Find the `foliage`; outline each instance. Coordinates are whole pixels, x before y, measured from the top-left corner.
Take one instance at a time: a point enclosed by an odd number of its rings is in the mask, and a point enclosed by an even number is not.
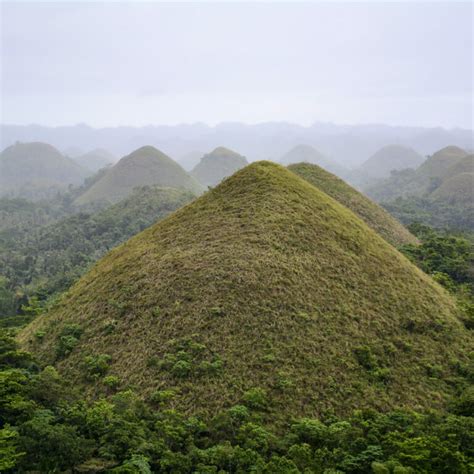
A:
[[[0,357],[8,350],[12,354],[9,364],[0,371],[2,391],[0,399],[0,469],[4,472],[85,472],[138,473],[243,472],[319,474],[323,472],[366,473],[456,472],[468,474],[474,464],[474,421],[472,410],[472,394],[460,397],[460,403],[453,404],[453,413],[418,413],[407,411],[378,412],[373,410],[357,411],[343,419],[328,413],[320,418],[286,418],[277,428],[262,421],[261,410],[266,404],[266,395],[256,387],[244,395],[248,408],[238,404],[206,418],[187,416],[173,409],[154,410],[129,389],[92,401],[85,400],[50,367],[39,371],[33,364],[25,368],[24,357],[9,334],[1,333]],[[169,397],[162,392],[159,398],[163,401]]]
[[[26,220],[26,225],[21,224],[25,218],[23,202],[19,206],[18,225],[10,213],[12,221],[11,226],[8,230],[0,231],[0,319],[20,313],[27,320],[31,320],[34,315],[26,311],[39,301],[41,307],[47,297],[65,290],[76,280],[99,258],[114,247],[189,201],[194,197],[191,193],[175,189],[168,189],[152,187],[144,187],[136,190],[130,197],[119,203],[96,213],[81,212],[48,225],[34,226],[35,219]],[[46,222],[54,221],[62,213],[51,211],[53,215]],[[0,206],[8,207],[10,201],[2,199]]]

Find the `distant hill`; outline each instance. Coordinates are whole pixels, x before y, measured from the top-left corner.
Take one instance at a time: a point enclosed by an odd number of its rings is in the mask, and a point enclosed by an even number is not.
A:
[[[353,188],[341,179],[316,165],[304,163],[289,165],[288,169],[295,173],[348,208],[361,218],[366,224],[374,230],[386,240],[395,246],[410,243],[416,243],[417,239],[402,225],[381,207]]]
[[[443,406],[454,390],[450,382],[468,362],[473,339],[457,316],[455,302],[438,284],[411,263],[351,211],[292,172],[274,163],[262,162],[249,165],[207,193],[108,253],[81,279],[49,313],[39,316],[17,336],[24,349],[32,350],[42,364],[52,364],[87,395],[98,396],[107,390],[102,374],[115,375],[119,388],[138,385],[141,398],[172,392],[174,409],[210,418],[222,408],[229,408],[245,400],[258,407],[265,419],[277,424],[294,416],[314,417],[321,413],[350,414],[357,408],[400,408],[435,409]],[[267,442],[269,436],[250,427],[252,435]]]
[[[147,185],[156,185],[188,190],[196,194],[202,192],[202,186],[182,168],[168,156],[151,146],[145,146],[124,157],[91,186],[87,191],[76,199],[75,204],[81,205],[96,201],[107,201],[113,203],[117,202],[129,195],[135,187]]]
[[[430,198],[436,200],[445,202],[452,205],[462,205],[474,207],[474,173],[466,172],[462,172],[446,179],[442,183],[438,188],[431,193]]]
[[[192,169],[192,174],[199,182],[205,186],[214,186],[220,183],[225,178],[231,175],[238,170],[244,167],[248,164],[246,158],[233,151],[223,147],[218,147],[208,154],[204,155],[196,166]]]
[[[309,163],[318,165],[326,170],[339,175],[344,174],[344,168],[336,162],[332,161],[320,152],[311,146],[307,145],[298,145],[290,150],[281,157],[279,161],[281,164],[288,165],[298,163]]]
[[[83,124],[61,127],[46,127],[37,125],[23,126],[0,124],[0,147],[5,147],[17,141],[41,141],[50,143],[62,150],[77,146],[85,151],[94,148],[105,148],[120,157],[143,145],[152,145],[165,150],[172,157],[179,157],[193,150],[211,150],[222,144],[238,151],[250,161],[272,157],[278,157],[299,143],[316,144],[318,149],[324,154],[335,159],[340,164],[351,169],[357,167],[384,145],[394,143],[413,148],[425,156],[447,145],[456,145],[465,149],[474,149],[474,135],[472,130],[390,126],[382,124],[346,125],[318,122],[306,127],[292,123],[278,122],[268,122],[250,125],[241,123],[223,123],[210,126],[202,123],[137,127],[129,126],[94,128]]]
[[[447,147],[434,154],[416,170],[405,170],[392,173],[390,178],[366,190],[368,195],[379,202],[403,223],[408,224],[416,221],[442,229],[447,228],[453,231],[463,231],[474,232],[474,192],[472,180],[474,173],[474,155],[469,155],[463,150],[456,147]]]
[[[115,156],[106,150],[102,149],[97,149],[89,151],[89,152],[73,158],[76,163],[85,168],[93,172],[99,171],[98,170],[116,162]]]
[[[417,170],[417,174],[421,176],[425,176],[428,178],[443,178],[448,169],[455,165],[469,154],[466,151],[458,147],[453,146],[449,146],[438,151],[426,160]]]
[[[411,148],[398,145],[389,145],[380,149],[361,165],[360,171],[372,178],[385,178],[389,177],[392,170],[400,170],[409,168],[416,169],[424,162],[425,158]]]
[[[0,194],[12,197],[23,197],[33,199],[47,197],[65,189],[70,185],[79,185],[91,173],[70,159],[65,157],[54,147],[45,143],[33,142],[31,143],[18,143],[3,150],[0,155]]]
[[[458,160],[445,171],[444,176],[445,178],[449,178],[457,175],[463,173],[474,173],[474,154],[470,154]]]
[[[469,169],[469,162],[467,159],[465,165],[460,164],[468,156],[467,152],[457,147],[449,146],[438,151],[421,164],[416,170],[403,170],[393,173],[388,179],[381,181],[377,184],[366,188],[365,191],[369,196],[378,201],[389,201],[399,197],[416,196],[420,197],[428,195],[441,185],[443,179],[448,176],[453,176],[457,173],[455,166],[459,165],[465,169]]]

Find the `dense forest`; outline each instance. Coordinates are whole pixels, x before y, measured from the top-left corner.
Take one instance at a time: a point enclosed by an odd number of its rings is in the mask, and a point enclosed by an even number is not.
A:
[[[5,325],[15,322],[7,317],[26,311],[22,307],[35,307],[44,305],[47,299],[65,290],[90,267],[90,265],[111,249],[193,199],[194,195],[190,192],[176,189],[145,186],[137,189],[127,198],[117,204],[96,212],[85,212],[72,206],[70,197],[62,196],[53,201],[34,203],[20,199],[0,198],[0,213],[5,216],[0,229],[0,319]]]

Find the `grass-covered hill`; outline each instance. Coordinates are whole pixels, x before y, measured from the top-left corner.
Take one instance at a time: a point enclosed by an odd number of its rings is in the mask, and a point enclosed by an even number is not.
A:
[[[389,201],[399,197],[416,196],[420,197],[428,195],[436,189],[442,183],[443,179],[453,176],[459,172],[464,172],[469,166],[469,162],[468,153],[458,147],[450,146],[440,150],[432,155],[418,167],[414,170],[410,169],[401,170],[393,173],[388,179],[380,181],[375,185],[367,187],[366,191],[368,195],[378,201]]]
[[[74,201],[78,205],[82,205],[100,201],[115,203],[129,195],[136,186],[155,185],[187,190],[197,194],[203,191],[203,187],[178,164],[170,158],[152,146],[145,146],[136,150],[123,158],[109,170],[79,197]]]
[[[424,157],[411,148],[406,147],[399,145],[389,145],[383,147],[375,153],[362,164],[359,170],[372,178],[385,178],[389,177],[392,170],[398,170],[411,168],[414,169],[418,168],[424,161]]]
[[[279,160],[280,164],[287,165],[301,163],[307,163],[316,164],[327,170],[340,176],[345,174],[345,170],[343,166],[329,158],[312,146],[302,144],[296,146],[283,155]]]
[[[455,146],[448,146],[436,152],[423,163],[417,170],[418,175],[430,178],[444,178],[450,168],[456,165],[468,155],[467,151]]]
[[[214,186],[220,183],[225,178],[231,175],[248,164],[246,158],[233,151],[223,147],[218,147],[208,154],[204,155],[196,166],[192,169],[192,174],[199,182],[205,186]]]
[[[353,188],[341,179],[316,165],[305,163],[289,165],[289,169],[333,198],[348,208],[361,218],[366,224],[374,230],[386,240],[395,246],[411,243],[416,243],[417,239],[406,228],[390,215],[387,211]]]
[[[456,161],[456,163],[449,167],[444,174],[444,179],[447,179],[462,173],[474,173],[474,154],[470,154]]]
[[[120,387],[137,386],[141,397],[167,397],[172,406],[190,413],[216,414],[217,410],[241,402],[259,408],[265,418],[274,421],[296,415],[313,416],[322,412],[351,413],[354,408],[371,407],[386,409],[393,407],[441,408],[452,388],[449,382],[456,363],[463,364],[472,348],[466,330],[457,318],[455,305],[446,292],[345,207],[289,170],[272,163],[258,162],[243,169],[206,194],[107,254],[71,289],[54,309],[38,318],[18,335],[23,348],[33,350],[42,363],[54,363],[61,372],[91,395],[105,390],[104,375],[113,376]]]
[[[440,200],[452,205],[458,205],[474,207],[474,173],[467,172],[463,172],[453,176],[443,181],[441,185],[431,194],[431,198],[435,200]]]
[[[116,160],[115,156],[108,151],[103,149],[95,149],[79,156],[73,158],[73,160],[81,166],[91,171],[92,172],[96,172],[101,169],[109,165],[113,164]]]
[[[448,228],[454,231],[474,231],[474,204],[472,178],[474,171],[474,156],[457,147],[451,146],[438,151],[426,160],[420,167],[415,170],[408,169],[392,173],[391,177],[367,189],[366,192],[370,197],[379,202],[393,215],[406,224],[418,221],[437,228]]]
[[[49,144],[37,142],[19,143],[8,147],[0,153],[0,194],[16,197],[23,197],[33,199],[48,197],[66,188],[70,185],[80,185],[91,172],[87,170],[63,155],[55,148]]]
[[[15,294],[10,314],[3,314],[0,310],[0,316],[11,316],[15,309],[15,300],[20,304],[24,299],[23,295],[45,297],[65,290],[75,281],[97,260],[111,249],[192,200],[195,196],[189,191],[171,188],[145,186],[134,190],[130,196],[116,204],[94,214],[82,212],[47,225],[31,226],[29,230],[20,228],[14,232],[0,229],[0,277],[7,278],[8,288]],[[38,218],[36,212],[32,217]]]

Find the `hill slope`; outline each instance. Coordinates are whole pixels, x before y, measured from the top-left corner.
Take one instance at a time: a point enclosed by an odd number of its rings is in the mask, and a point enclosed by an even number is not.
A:
[[[298,145],[290,150],[280,158],[279,162],[282,164],[287,165],[298,163],[307,163],[316,164],[329,171],[341,176],[345,171],[341,165],[331,160],[313,147],[308,145]]]
[[[386,211],[375,203],[336,176],[326,171],[319,166],[305,163],[289,165],[288,169],[295,173],[327,194],[348,208],[361,218],[365,223],[390,243],[395,246],[410,243],[416,243],[417,239],[402,225]]]
[[[379,150],[369,158],[361,165],[360,170],[372,178],[385,178],[389,177],[392,170],[398,170],[410,168],[415,169],[419,167],[425,159],[413,149],[398,145],[388,145]]]
[[[466,331],[455,316],[455,304],[442,289],[342,205],[291,172],[273,163],[261,162],[246,167],[197,200],[113,250],[70,290],[60,304],[48,314],[39,317],[18,336],[24,348],[32,349],[43,363],[55,363],[59,370],[91,394],[103,390],[103,372],[117,375],[124,385],[140,386],[140,395],[147,397],[157,390],[174,390],[173,405],[188,412],[209,414],[242,400],[245,390],[260,388],[244,395],[253,403],[266,408],[268,417],[300,415],[312,416],[331,408],[337,413],[350,413],[356,407],[440,407],[450,390],[451,360],[465,361],[471,348]],[[436,366],[438,379],[431,377],[429,367]]]
[[[417,170],[417,174],[420,176],[424,176],[428,178],[444,178],[448,169],[455,165],[468,155],[466,151],[458,147],[452,146],[448,146],[435,153],[424,162]]]
[[[29,143],[18,143],[7,148],[0,153],[0,193],[5,194],[32,198],[43,197],[53,194],[71,184],[78,185],[91,173],[73,161],[65,157],[54,147],[45,143],[33,142]]]
[[[220,183],[225,178],[231,175],[248,164],[246,158],[233,151],[223,147],[218,147],[210,153],[203,156],[198,164],[192,169],[192,175],[202,184],[206,186],[214,186]]]
[[[454,205],[458,204],[464,206],[474,207],[474,173],[464,172],[455,175],[443,181],[441,185],[430,195],[430,198],[436,200],[440,200],[449,204]]]
[[[131,193],[134,187],[149,185],[186,189],[196,194],[202,192],[203,188],[173,160],[152,146],[145,146],[124,157],[97,181],[83,194],[76,199],[75,203],[81,205],[96,201],[107,201],[114,203],[119,201]]]

